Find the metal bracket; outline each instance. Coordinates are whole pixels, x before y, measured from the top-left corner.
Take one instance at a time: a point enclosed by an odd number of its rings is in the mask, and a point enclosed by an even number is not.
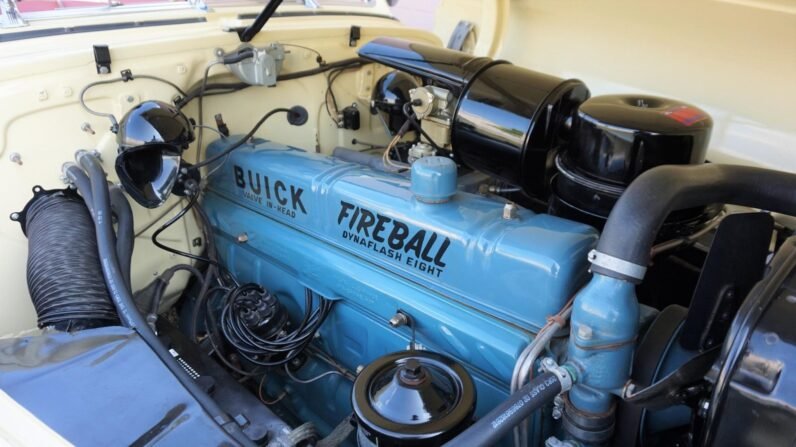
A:
[[[349,47],[356,47],[357,43],[360,39],[361,37],[361,30],[360,26],[352,25],[350,29],[349,38]]]
[[[93,51],[97,73],[100,74],[109,74],[111,71],[111,58],[108,45],[93,45]]]
[[[8,28],[23,27],[29,25],[22,16],[17,6],[17,0],[0,0],[0,28]]]
[[[593,250],[591,250],[588,255],[588,260],[594,265],[620,274],[627,277],[639,280],[643,280],[648,267],[640,265]]]
[[[277,84],[277,78],[282,66],[285,56],[284,47],[278,43],[273,43],[263,48],[258,48],[248,43],[244,43],[238,47],[235,51],[228,53],[219,52],[218,56],[221,63],[226,59],[235,61],[233,62],[224,64],[232,73],[242,81],[250,85],[273,86]],[[251,56],[243,58],[234,57],[237,54],[242,54],[246,52],[251,52]]]

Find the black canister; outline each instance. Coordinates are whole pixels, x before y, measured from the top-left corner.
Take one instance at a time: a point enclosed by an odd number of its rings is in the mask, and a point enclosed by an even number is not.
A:
[[[471,424],[476,401],[476,392],[472,379],[461,365],[440,354],[424,351],[403,351],[384,356],[374,361],[359,373],[353,387],[352,402],[358,426],[357,439],[360,447],[379,446],[439,446],[454,437]]]
[[[573,119],[570,144],[556,158],[557,175],[553,180],[549,212],[553,214],[587,223],[601,229],[618,198],[629,184],[642,173],[657,166],[668,164],[704,164],[713,121],[708,114],[695,106],[671,99],[642,95],[605,95],[591,98],[580,105]],[[673,236],[689,232],[691,227],[715,215],[715,207],[681,210],[671,214],[663,230]]]

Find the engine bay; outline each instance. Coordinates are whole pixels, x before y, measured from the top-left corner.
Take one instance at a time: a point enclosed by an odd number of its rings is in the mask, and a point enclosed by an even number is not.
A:
[[[27,283],[39,330],[0,340],[0,388],[74,445],[442,446],[737,445],[788,444],[796,414],[788,368],[796,341],[788,322],[793,311],[796,238],[785,215],[796,216],[796,174],[708,161],[713,120],[705,110],[677,99],[619,92],[593,96],[584,81],[554,77],[512,64],[397,37],[369,37],[352,56],[329,62],[319,50],[288,42],[250,43],[267,18],[239,31],[241,43],[228,51],[217,47],[198,82],[183,90],[178,80],[124,68],[120,76],[87,82],[78,95],[83,112],[108,124],[115,154],[82,148],[62,165],[63,188],[33,187],[33,198],[11,216],[28,240]],[[300,91],[283,94],[244,132],[234,105],[255,90],[279,90],[297,80],[321,81],[322,109]],[[156,82],[173,96],[125,97],[129,107],[120,117],[87,98],[107,85]],[[167,265],[143,283],[135,274],[134,242],[145,234]],[[317,134],[319,114],[332,128],[323,144]],[[144,213],[160,216],[143,228],[134,221]],[[357,90],[354,101],[336,92],[345,77],[346,91]],[[293,69],[298,58],[311,68]]]

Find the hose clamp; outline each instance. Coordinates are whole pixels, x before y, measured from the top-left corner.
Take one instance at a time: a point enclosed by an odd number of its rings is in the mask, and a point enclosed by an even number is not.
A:
[[[575,381],[573,372],[566,366],[561,366],[556,363],[554,359],[548,357],[541,360],[541,368],[543,372],[548,372],[556,376],[561,386],[561,393],[569,391],[572,387]]]
[[[591,264],[598,267],[618,273],[624,276],[638,280],[643,280],[647,270],[647,267],[599,252],[593,249],[588,254],[588,259]]]

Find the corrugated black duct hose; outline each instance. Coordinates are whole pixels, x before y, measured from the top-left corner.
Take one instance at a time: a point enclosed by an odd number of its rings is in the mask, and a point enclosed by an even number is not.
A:
[[[101,270],[95,233],[91,215],[83,200],[75,195],[59,191],[38,193],[26,209],[25,230],[29,243],[27,270],[27,281],[32,300],[38,316],[38,327],[54,327],[59,330],[70,331],[118,324],[117,312],[109,297]]]

